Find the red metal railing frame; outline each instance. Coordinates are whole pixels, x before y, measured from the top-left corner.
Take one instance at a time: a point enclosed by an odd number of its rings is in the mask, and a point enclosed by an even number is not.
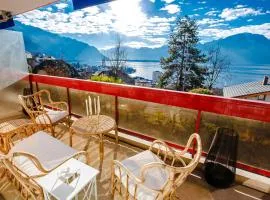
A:
[[[179,107],[198,111],[194,132],[199,132],[201,117],[201,112],[206,112],[228,116],[237,117],[254,120],[265,122],[270,122],[270,103],[268,102],[251,101],[249,100],[228,98],[222,97],[197,94],[176,91],[142,87],[109,83],[98,82],[85,80],[62,77],[48,76],[45,75],[29,74],[30,85],[34,82],[39,83],[63,87],[70,89],[75,89],[84,91],[93,92],[115,96],[116,120],[118,123],[118,97],[139,100],[166,105]],[[270,177],[270,171],[251,166],[243,163],[237,163],[237,167],[255,173],[268,177]],[[153,137],[144,135],[127,129],[119,128],[119,130],[146,140],[151,141],[155,139]],[[169,142],[166,143],[176,148],[182,149],[183,147],[180,145]],[[208,155],[204,151],[203,156]],[[189,152],[194,153],[194,150]]]

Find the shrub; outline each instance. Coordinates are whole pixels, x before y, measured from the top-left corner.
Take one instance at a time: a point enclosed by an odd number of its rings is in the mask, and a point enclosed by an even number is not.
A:
[[[188,92],[194,93],[201,94],[213,95],[213,92],[211,90],[203,88],[195,88],[197,89],[193,89]]]
[[[113,77],[112,76],[100,75],[99,76],[95,75],[96,76],[92,76],[90,79],[90,80],[95,81],[105,82],[116,83],[120,84],[123,83],[122,79]]]

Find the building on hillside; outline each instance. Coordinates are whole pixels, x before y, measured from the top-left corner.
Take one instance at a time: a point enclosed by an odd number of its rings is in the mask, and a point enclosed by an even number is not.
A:
[[[26,51],[25,54],[26,52],[26,58],[28,59],[32,59],[33,57],[31,53]]]
[[[269,77],[267,76],[265,76],[263,80],[263,81],[252,82],[240,84],[227,87],[224,87],[223,92],[224,97],[239,98],[245,99],[256,100],[266,101],[270,102],[270,86]]]
[[[153,85],[151,80],[143,78],[144,77],[134,77],[136,87],[137,86],[148,87],[152,87]]]
[[[161,75],[162,77],[162,72],[158,71],[153,71],[152,76],[152,80],[154,85],[155,84],[159,82]]]

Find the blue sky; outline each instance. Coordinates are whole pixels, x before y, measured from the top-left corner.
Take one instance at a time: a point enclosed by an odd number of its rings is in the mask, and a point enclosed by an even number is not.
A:
[[[270,39],[270,0],[201,0],[197,1],[193,0],[117,0],[109,3],[74,11],[70,0],[63,0],[54,4],[17,16],[15,19],[25,24],[33,26],[55,33],[73,38],[90,44],[102,50],[110,48],[114,46],[116,34],[120,34],[124,45],[135,48],[145,47],[156,48],[166,44],[172,26],[173,27],[178,16],[188,15],[197,20],[199,27],[200,42],[206,42],[245,32],[257,34],[261,34]]]

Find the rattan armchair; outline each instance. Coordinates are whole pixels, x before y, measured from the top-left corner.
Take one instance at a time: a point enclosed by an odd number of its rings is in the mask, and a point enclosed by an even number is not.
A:
[[[33,122],[40,129],[48,130],[54,137],[55,131],[55,126],[60,123],[65,122],[69,127],[70,125],[70,118],[68,110],[68,104],[65,102],[54,102],[51,98],[50,92],[47,90],[41,90],[33,94],[25,96],[19,95],[19,101],[20,103],[28,114]]]
[[[25,199],[43,200],[44,196],[42,188],[37,184],[37,179],[47,174],[55,169],[71,158],[74,158],[84,162],[86,161],[86,153],[83,151],[78,151],[64,144],[58,140],[50,136],[46,132],[40,131],[17,143],[13,146],[8,154],[0,157],[1,160],[4,165],[5,169],[5,174],[8,178],[17,188],[21,193],[22,197]]]
[[[158,199],[173,199],[175,196],[175,192],[178,187],[183,184],[187,177],[195,168],[199,162],[202,150],[201,140],[199,134],[194,133],[190,137],[184,150],[180,152],[175,151],[162,141],[158,140],[153,142],[149,150],[140,153],[121,162],[114,160],[112,167],[111,189],[113,198],[116,190],[122,198],[127,199],[149,200]],[[194,139],[196,141],[197,149],[195,155],[188,164],[184,160],[182,157],[186,153],[193,143]]]

